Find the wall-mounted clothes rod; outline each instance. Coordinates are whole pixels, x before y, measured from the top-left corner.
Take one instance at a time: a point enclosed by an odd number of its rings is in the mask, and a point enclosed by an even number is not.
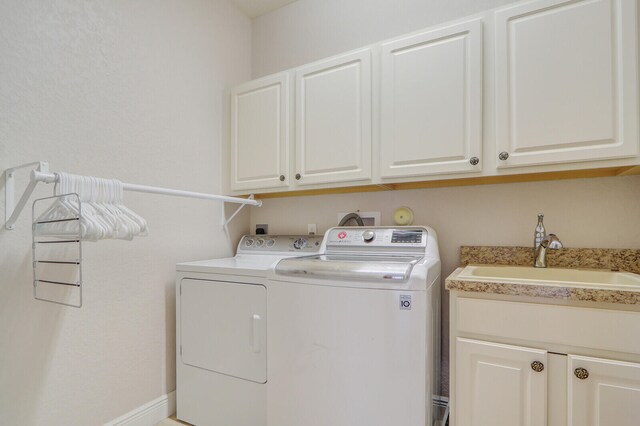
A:
[[[26,204],[30,196],[39,182],[48,183],[54,183],[58,181],[58,176],[54,173],[49,172],[48,166],[47,162],[39,161],[41,162],[30,163],[15,167],[5,170],[5,216],[6,220],[5,225],[6,229],[14,229],[15,223]],[[245,205],[258,206],[262,206],[262,201],[254,199],[253,194],[247,198],[232,197],[221,195],[196,192],[128,183],[123,183],[123,190],[129,191],[191,198],[213,200],[231,203],[241,204],[240,208],[233,214],[229,218],[224,224],[225,227]],[[30,181],[21,197],[17,203],[14,200],[15,188],[15,171],[27,167],[34,167],[30,176]]]
[[[233,203],[257,206],[261,206],[263,201],[250,198],[242,198],[226,196],[214,194],[203,193],[166,188],[127,183],[123,183],[123,189],[127,191],[147,193],[182,197],[202,199],[216,200]],[[57,182],[58,178],[55,173],[47,173],[32,171],[32,179],[38,182],[53,183]]]

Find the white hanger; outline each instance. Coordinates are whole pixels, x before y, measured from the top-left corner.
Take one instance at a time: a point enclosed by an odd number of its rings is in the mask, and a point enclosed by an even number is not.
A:
[[[80,177],[86,191],[87,197],[86,205],[91,211],[91,213],[94,217],[102,226],[104,230],[104,234],[103,238],[115,238],[117,235],[116,229],[117,225],[117,221],[112,213],[109,212],[105,207],[101,199],[101,180],[93,177],[87,177],[83,176]]]
[[[58,195],[73,193],[78,194],[80,205],[71,197],[60,197],[39,217],[37,221],[52,220],[81,216],[80,223],[69,221],[48,224],[37,232],[41,235],[45,235],[65,237],[78,235],[78,226],[80,226],[80,235],[83,240],[96,241],[100,239],[113,238],[130,240],[139,235],[147,235],[148,229],[146,221],[139,215],[124,206],[123,201],[123,185],[120,181],[113,179],[107,179],[59,173],[55,191]]]
[[[112,179],[108,180],[104,179],[102,182],[105,198],[104,199],[106,208],[113,214],[116,221],[116,230],[117,238],[131,240],[134,236],[139,235],[141,229],[139,225],[129,217],[123,213],[116,201],[116,181]]]
[[[148,235],[148,226],[146,220],[142,217],[136,213],[129,209],[123,204],[124,192],[123,186],[122,182],[116,179],[113,179],[114,186],[115,192],[115,202],[119,209],[127,216],[138,225],[140,229],[136,235],[144,236]]]

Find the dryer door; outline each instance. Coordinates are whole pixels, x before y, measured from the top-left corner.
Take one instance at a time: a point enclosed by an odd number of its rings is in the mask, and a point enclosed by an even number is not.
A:
[[[246,284],[218,281],[183,279],[181,283],[181,296],[180,300],[182,363],[258,383],[266,383],[266,289],[263,285]]]

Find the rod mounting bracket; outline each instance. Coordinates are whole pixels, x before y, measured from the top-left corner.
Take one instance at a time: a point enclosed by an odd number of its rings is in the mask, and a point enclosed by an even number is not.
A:
[[[224,222],[223,227],[225,229],[227,229],[228,225],[245,206],[247,204],[241,204],[235,212]],[[254,194],[251,194],[246,198],[253,201],[255,198]],[[257,206],[259,207],[263,204],[261,200],[257,200],[258,202]]]
[[[10,168],[4,171],[5,177],[4,185],[5,187],[5,228],[8,230],[13,230],[17,219],[20,215],[38,182],[32,178],[34,171],[48,173],[49,169],[48,163],[44,161],[38,161]],[[29,178],[29,182],[17,203],[15,199],[15,177],[16,171],[25,168],[33,168],[32,173]]]

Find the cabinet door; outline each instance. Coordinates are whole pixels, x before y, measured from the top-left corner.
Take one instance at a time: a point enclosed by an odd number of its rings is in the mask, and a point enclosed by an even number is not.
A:
[[[231,90],[231,138],[230,145],[231,173],[230,186],[232,190],[248,190],[288,186],[289,104],[289,74],[283,73],[246,83]]]
[[[482,148],[482,21],[478,19],[382,44],[381,107],[381,139],[380,158],[381,178],[404,177],[434,174],[481,171],[481,164],[471,160],[472,156],[480,159]]]
[[[543,366],[547,366],[547,351],[460,338],[456,338],[456,391],[455,400],[456,424],[462,426],[546,426],[547,370],[533,371],[532,362],[540,362]]]
[[[638,152],[638,101],[636,0],[539,0],[500,10],[495,13],[496,61],[496,136],[498,153],[507,153],[509,158],[498,160],[498,167],[559,163],[635,156]]]
[[[637,426],[640,422],[640,364],[578,356],[568,355],[569,404],[568,423],[571,426]],[[589,377],[584,377],[585,371]],[[577,373],[582,373],[579,378]]]
[[[302,67],[296,71],[296,179],[293,183],[300,185],[371,179],[371,51],[367,49],[339,57]]]

